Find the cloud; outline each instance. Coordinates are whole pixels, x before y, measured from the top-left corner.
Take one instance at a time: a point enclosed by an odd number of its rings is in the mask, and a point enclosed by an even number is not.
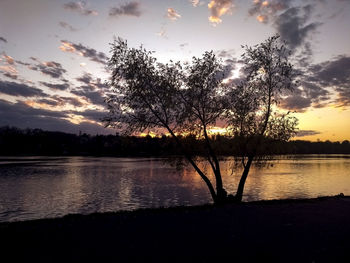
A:
[[[322,134],[318,131],[312,130],[299,130],[295,136],[296,137],[302,137],[315,135]]]
[[[81,107],[85,105],[77,98],[71,97],[67,97],[55,95],[48,98],[45,98],[37,99],[35,102],[42,104],[45,104],[51,106],[64,106],[68,104],[77,107]]]
[[[109,16],[113,17],[126,16],[132,16],[137,17],[141,16],[142,13],[140,9],[140,3],[138,2],[133,1],[128,3],[120,5],[119,7],[115,7],[111,8],[109,12]]]
[[[104,101],[103,93],[104,92],[95,90],[90,86],[82,86],[78,89],[72,90],[71,93],[75,94],[75,95],[84,97],[92,103],[92,104],[102,106],[106,106],[106,104]]]
[[[75,79],[83,84],[85,84],[71,91],[71,93],[80,97],[82,97],[89,101],[91,103],[95,105],[102,106],[106,106],[106,103],[104,101],[104,96],[105,92],[108,88],[107,84],[102,82],[100,78],[98,78],[94,79],[92,75],[88,73],[84,73],[83,75]]]
[[[17,64],[27,66],[31,65],[28,63],[22,62],[18,60],[16,60],[12,57],[8,55],[4,52],[2,52],[2,55],[3,59],[0,58],[0,61],[3,61],[3,65],[0,65],[0,71],[4,76],[13,80],[19,80],[22,82],[26,82],[22,79],[20,79],[18,73],[17,68]]]
[[[108,59],[104,52],[99,52],[95,49],[84,46],[81,44],[77,44],[70,42],[66,40],[61,40],[61,45],[59,49],[65,52],[67,52],[74,53],[87,58],[95,62],[100,63],[104,65],[106,64]]]
[[[49,83],[41,81],[40,84],[45,86],[51,89],[56,90],[62,90],[60,91],[67,90],[69,88],[69,84],[66,83],[58,84]]]
[[[90,84],[93,80],[93,78],[91,74],[84,72],[86,73],[82,74],[84,75],[75,79],[85,84]]]
[[[307,108],[311,106],[312,102],[311,98],[300,96],[302,95],[296,94],[292,94],[294,95],[289,96],[281,101],[279,107],[293,111],[301,112],[305,112]]]
[[[322,23],[316,22],[311,23],[307,23],[311,15],[312,9],[313,8],[309,5],[302,7],[292,7],[288,9],[284,12],[275,18],[274,25],[279,35],[281,36],[282,40],[286,41],[290,49],[294,49],[299,47],[306,43],[307,43],[307,38],[318,29],[318,27],[322,25]]]
[[[98,15],[98,12],[94,10],[88,9],[86,6],[86,2],[82,1],[77,1],[79,2],[69,2],[64,4],[63,7],[66,10],[68,10],[76,12],[80,14],[88,16],[89,15]]]
[[[343,86],[350,85],[349,81],[350,79],[350,56],[342,55],[328,61],[322,63],[310,66],[310,70],[314,75],[313,80],[319,80],[320,83],[327,86]]]
[[[290,5],[294,0],[254,0],[252,5],[248,12],[249,15],[255,17],[260,22],[266,24],[271,24],[275,29],[278,35],[280,35],[282,40],[286,42],[289,49],[292,50],[296,60],[296,63],[303,67],[307,66],[311,62],[313,54],[312,42],[312,36],[322,24],[322,23],[315,21],[310,22],[314,10],[314,6],[319,0],[314,1],[312,4],[297,7]]]
[[[293,92],[286,97],[281,100],[280,107],[288,110],[300,112],[304,112],[310,107],[319,108],[327,106],[329,104],[330,96],[330,92],[326,88],[319,84],[311,81],[307,81],[307,77],[305,75],[300,82],[299,87],[295,88]]]
[[[190,45],[188,44],[190,43],[185,42],[187,43],[183,43],[178,46],[183,49],[184,48]]]
[[[108,114],[108,111],[88,110],[78,112],[76,111],[71,113],[82,116],[89,120],[96,121],[98,122]]]
[[[18,75],[16,74],[15,74],[8,72],[4,72],[3,75],[14,80],[17,80],[18,79]]]
[[[62,67],[62,66],[60,63],[52,61],[47,61],[49,62],[42,62],[37,64],[33,66],[29,66],[30,69],[36,71],[38,71],[53,78],[62,78],[64,73],[68,72]]]
[[[78,30],[66,22],[60,21],[59,24],[61,27],[69,30],[72,32],[74,32]]]
[[[94,90],[104,90],[108,88],[107,84],[102,82],[103,81],[99,78],[93,78],[93,77],[90,73],[86,73],[86,71],[83,75],[75,79],[78,81],[85,84],[84,86],[81,86],[82,89],[91,91]]]
[[[1,42],[7,43],[8,42],[6,38],[0,36],[0,42],[3,41]]]
[[[8,76],[12,75],[11,76],[18,76],[18,72],[16,68],[12,65],[1,65],[0,68],[0,73],[1,71],[4,75]],[[10,77],[12,78],[14,77]]]
[[[290,0],[273,0],[269,1],[255,0],[252,6],[247,13],[251,16],[255,16],[258,21],[262,23],[268,23],[271,19],[275,18],[276,13],[281,12],[279,11],[285,10],[290,7],[289,6]]]
[[[188,1],[192,3],[191,4],[195,7],[197,7],[200,3],[200,1],[198,0],[190,0]]]
[[[308,69],[309,75],[307,80],[322,86],[331,88],[337,93],[337,97],[335,101],[337,106],[346,107],[350,106],[350,56],[342,55],[336,57],[332,60],[313,65]]]
[[[19,128],[38,128],[50,131],[60,131],[77,134],[80,131],[91,134],[108,134],[112,133],[112,130],[104,128],[103,126],[95,122],[84,121],[78,124],[75,124],[67,120],[69,112],[55,111],[33,108],[25,102],[21,101],[13,103],[0,99],[0,126],[15,126]],[[87,116],[91,113],[87,112]]]
[[[30,66],[30,63],[23,62],[18,60],[14,61],[18,64],[25,66]]]
[[[156,35],[165,39],[168,39],[167,33],[165,28],[162,28],[161,31],[157,32]]]
[[[327,106],[331,104],[334,106],[343,107],[350,107],[350,56],[342,55],[327,61],[311,65],[304,70],[300,79],[300,86],[289,96],[283,99],[280,106],[286,109],[300,111],[300,112],[304,111],[309,107],[319,108]]]
[[[169,19],[174,21],[182,17],[181,16],[181,15],[176,12],[173,8],[168,8],[167,11],[167,16]]]
[[[0,93],[2,93],[8,95],[14,96],[31,97],[46,96],[46,95],[42,90],[37,88],[31,87],[25,84],[13,82],[11,81],[0,81]]]
[[[3,57],[8,65],[14,65],[15,62],[13,58],[5,53],[5,52],[2,53]]]
[[[227,14],[231,13],[234,6],[232,0],[211,0],[209,4],[208,3],[208,7],[210,11],[209,21],[215,25],[221,23],[222,21],[220,17],[226,14]]]
[[[234,55],[234,50],[232,49],[228,49],[230,50],[220,50],[216,52],[216,56],[222,60],[223,61],[223,65],[224,79],[230,78],[233,77],[233,70],[237,68],[238,61],[236,57]]]

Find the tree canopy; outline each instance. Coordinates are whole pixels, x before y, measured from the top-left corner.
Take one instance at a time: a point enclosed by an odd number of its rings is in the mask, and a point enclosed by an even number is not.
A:
[[[238,147],[242,164],[244,168],[235,198],[239,202],[242,198],[245,181],[248,175],[253,160],[262,155],[261,149],[264,143],[269,140],[276,140],[285,141],[289,140],[296,130],[297,120],[288,113],[278,112],[278,103],[285,92],[293,90],[294,78],[293,68],[288,59],[289,53],[277,35],[254,47],[244,47],[246,52],[242,56],[243,67],[242,72],[244,76],[238,85],[224,83],[225,72],[224,67],[213,51],[204,53],[200,58],[193,57],[192,62],[185,64],[178,62],[160,63],[153,57],[151,52],[143,48],[129,48],[127,42],[119,38],[112,43],[112,56],[109,61],[109,67],[112,73],[110,83],[111,91],[106,100],[110,114],[105,119],[106,125],[114,127],[120,131],[130,134],[137,132],[152,131],[158,133],[166,133],[174,138],[183,155],[206,183],[215,203],[227,202],[227,194],[223,185],[220,167],[220,161],[214,148],[210,132],[211,127],[217,125],[219,121],[227,131],[226,136],[231,136],[239,139],[240,143]],[[214,183],[199,167],[195,152],[188,148],[178,136],[191,134],[196,138],[204,141],[206,152],[205,160],[210,166],[215,179]]]

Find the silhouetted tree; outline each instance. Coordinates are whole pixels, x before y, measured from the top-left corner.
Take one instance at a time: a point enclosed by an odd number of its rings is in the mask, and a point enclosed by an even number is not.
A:
[[[280,42],[278,36],[274,36],[269,38],[264,42],[253,47],[245,46],[245,52],[242,56],[243,65],[243,71],[246,75],[245,80],[235,87],[232,88],[228,96],[230,97],[230,106],[228,109],[227,120],[233,131],[233,135],[239,139],[239,153],[243,170],[236,194],[236,201],[242,201],[244,187],[250,168],[254,160],[262,160],[267,157],[273,141],[287,141],[296,134],[297,118],[290,116],[290,112],[285,113],[278,111],[278,104],[280,100],[288,91],[292,91],[295,84],[294,79],[295,75],[292,66],[289,62],[289,57],[290,53],[286,48],[284,44]]]
[[[166,64],[158,63],[151,53],[142,47],[137,49],[128,47],[127,42],[120,39],[115,40],[112,46],[112,56],[108,63],[112,73],[110,84],[112,91],[106,99],[109,109],[109,114],[105,119],[106,125],[114,127],[126,133],[153,131],[157,133],[167,132],[173,137],[185,157],[205,182],[215,203],[226,202],[227,194],[223,186],[219,160],[213,144],[215,138],[209,135],[210,128],[221,118],[227,125],[227,129],[233,131],[232,135],[239,140],[239,149],[244,169],[236,195],[236,200],[241,201],[245,182],[252,162],[259,154],[259,147],[269,139],[274,140],[288,140],[293,134],[297,122],[287,114],[278,114],[274,108],[282,92],[292,88],[292,67],[288,62],[288,55],[284,46],[278,43],[278,37],[272,37],[265,42],[253,48],[246,47],[246,52],[243,56],[246,79],[238,86],[223,85],[224,69],[213,52],[205,52],[201,58],[193,58],[192,63],[182,65],[178,62]],[[203,170],[199,168],[196,157],[196,150],[188,147],[181,138],[182,134],[192,135],[203,143],[206,160],[210,166],[215,178],[215,187]]]
[[[222,78],[222,67],[212,52],[206,52],[202,58],[193,58],[192,63],[183,67],[180,63],[161,64],[157,62],[150,52],[141,47],[137,49],[128,47],[125,41],[118,39],[112,45],[113,54],[109,62],[109,66],[112,71],[110,86],[113,87],[113,93],[109,95],[107,101],[111,113],[105,120],[108,126],[113,126],[129,133],[154,129],[158,133],[166,131],[173,137],[187,160],[191,164],[207,185],[214,202],[221,202],[226,196],[226,192],[223,187],[219,163],[216,155],[212,148],[207,129],[225,112],[223,96],[219,92],[219,88]],[[206,156],[215,176],[216,184],[216,190],[207,175],[201,170],[196,162],[195,152],[184,144],[180,137],[186,133],[191,134],[198,138],[203,138],[207,149]]]

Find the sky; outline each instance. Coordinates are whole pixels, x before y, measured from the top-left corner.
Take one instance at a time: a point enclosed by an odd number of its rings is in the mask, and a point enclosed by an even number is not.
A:
[[[294,92],[282,100],[279,107],[294,112],[299,121],[299,134],[293,139],[342,141],[350,139],[350,0],[272,0],[268,1],[256,0],[141,0],[137,1],[101,0],[80,1],[58,0],[0,0],[0,126],[15,126],[21,128],[36,128],[74,133],[107,134],[115,131],[104,128],[100,120],[106,115],[104,95],[108,90],[106,83],[110,75],[106,67],[110,52],[110,44],[116,36],[126,39],[130,47],[142,46],[153,51],[159,62],[176,61],[191,61],[193,56],[199,57],[206,51],[213,50],[226,66],[232,70],[229,79],[238,77],[238,61],[244,50],[241,45],[253,46],[276,34],[280,35],[292,52],[293,65],[300,73],[299,85]]]

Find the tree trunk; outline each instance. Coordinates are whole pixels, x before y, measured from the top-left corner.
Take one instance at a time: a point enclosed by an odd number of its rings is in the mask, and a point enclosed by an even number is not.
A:
[[[175,140],[181,149],[185,157],[190,163],[192,166],[204,181],[206,184],[209,190],[214,203],[218,203],[218,194],[216,193],[215,192],[214,188],[208,177],[204,174],[196,164],[189,154],[187,152],[185,148],[182,144],[181,142],[168,125],[164,124],[164,125]]]
[[[220,171],[215,170],[216,186],[216,197],[217,199],[215,203],[223,203],[227,201],[227,193],[225,189],[223,187],[222,179]]]
[[[244,188],[247,177],[248,176],[251,165],[254,158],[253,156],[249,156],[248,159],[247,163],[242,174],[238,187],[235,198],[236,201],[241,202],[242,200]]]

